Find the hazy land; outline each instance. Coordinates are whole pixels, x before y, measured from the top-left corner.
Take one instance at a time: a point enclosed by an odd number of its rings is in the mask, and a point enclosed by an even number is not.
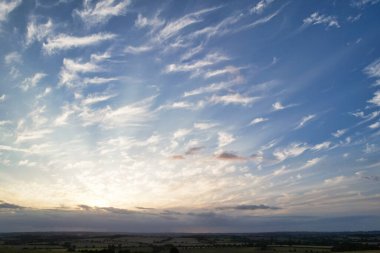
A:
[[[244,253],[285,253],[289,252],[308,253],[351,252],[357,252],[380,253],[380,232],[310,233],[271,233],[239,234],[138,234],[110,233],[66,232],[64,233],[12,233],[0,234],[0,252],[5,253],[28,252],[32,253],[55,252],[113,252],[117,253],[130,252],[164,252],[173,253],[177,252],[198,253],[231,252]]]

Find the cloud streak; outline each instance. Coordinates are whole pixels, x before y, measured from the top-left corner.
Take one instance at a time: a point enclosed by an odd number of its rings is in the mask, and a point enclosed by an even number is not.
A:
[[[111,33],[99,33],[81,37],[72,36],[65,34],[60,34],[54,37],[48,38],[47,41],[43,43],[43,50],[48,54],[53,54],[63,50],[70,50],[68,49],[83,47],[96,45],[102,42],[112,40],[116,38],[116,35]]]

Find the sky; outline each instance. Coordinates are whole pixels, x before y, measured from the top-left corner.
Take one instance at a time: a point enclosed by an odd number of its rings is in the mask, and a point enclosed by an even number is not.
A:
[[[96,1],[90,0],[0,0],[0,232],[35,231],[203,232],[238,232],[380,230],[380,0],[321,1],[253,0],[230,1],[210,0],[177,1],[113,0]]]

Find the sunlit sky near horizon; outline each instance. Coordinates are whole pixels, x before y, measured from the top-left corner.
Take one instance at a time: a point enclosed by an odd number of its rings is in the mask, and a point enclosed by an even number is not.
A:
[[[237,1],[160,1],[114,0],[96,1],[0,0],[0,225],[0,231],[80,230],[146,232],[241,232],[299,230],[380,230],[380,0],[320,1],[245,0]]]

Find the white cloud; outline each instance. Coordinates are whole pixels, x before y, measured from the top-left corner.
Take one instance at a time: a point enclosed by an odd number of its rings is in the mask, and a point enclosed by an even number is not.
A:
[[[238,68],[233,66],[226,66],[225,68],[216,70],[208,71],[204,74],[204,77],[207,78],[213,77],[226,74],[235,74],[235,75],[239,73],[239,70],[242,68]]]
[[[312,25],[323,24],[328,26],[329,27],[334,27],[339,28],[340,26],[336,17],[334,16],[326,16],[317,12],[314,12],[308,17],[303,20],[303,23],[307,25]]]
[[[262,0],[260,1],[250,9],[250,13],[252,13],[261,14],[264,10],[266,8],[273,2],[275,1],[273,0]]]
[[[347,178],[344,176],[336,176],[338,177],[329,178],[324,180],[324,183],[328,185],[335,185],[339,184],[345,180]]]
[[[45,23],[38,24],[36,18],[32,18],[30,22],[27,24],[26,41],[26,45],[29,45],[36,41],[42,42],[40,41],[42,41],[46,38],[52,33],[54,28],[52,20],[49,18],[47,22]]]
[[[101,62],[109,59],[111,56],[110,52],[106,51],[107,52],[96,54],[98,53],[91,54],[90,58],[91,62]]]
[[[81,63],[80,60],[75,60],[64,58],[63,61],[63,65],[59,74],[60,80],[60,84],[65,85],[72,86],[74,82],[78,79],[78,73],[92,73],[97,72],[102,70],[101,66],[100,68],[96,63],[90,62]],[[87,85],[92,79],[87,79],[87,83],[86,80],[84,81]],[[96,80],[94,81],[98,81],[100,80]]]
[[[186,108],[190,108],[194,105],[188,102],[182,101],[178,101],[180,102],[175,102],[169,106],[174,109],[182,108],[180,109]]]
[[[347,132],[347,129],[338,129],[336,132],[332,133],[333,136],[337,138],[341,137],[343,135]]]
[[[380,59],[377,59],[366,67],[363,71],[369,78],[378,78],[375,83],[374,86],[378,86],[380,83]]]
[[[198,46],[191,48],[181,56],[181,61],[185,61],[190,59],[199,53],[204,49],[203,44],[199,44]]]
[[[239,75],[238,77],[230,81],[224,81],[216,83],[209,84],[208,86],[203,86],[190,91],[186,91],[183,96],[186,97],[198,95],[208,93],[213,93],[218,91],[227,89],[242,82],[242,77],[241,79]]]
[[[194,123],[194,128],[201,130],[206,130],[214,127],[218,125],[214,123],[204,122],[196,122],[198,123]]]
[[[351,3],[352,6],[361,8],[367,5],[372,5],[376,4],[380,2],[380,0],[352,0]]]
[[[22,3],[22,0],[4,0],[0,1],[0,22],[6,21],[7,18],[9,13],[13,11],[16,8]]]
[[[129,0],[120,0],[122,1],[114,0],[103,0],[98,2],[94,5],[94,1],[88,0],[84,0],[83,6],[83,10],[75,10],[74,13],[78,15],[87,26],[93,26],[97,25],[104,24],[109,21],[112,17],[124,15],[130,2]]]
[[[53,132],[52,129],[41,129],[37,130],[33,130],[31,131],[26,130],[22,132],[17,133],[16,143],[19,143],[43,138],[47,135]]]
[[[222,104],[227,105],[231,104],[247,106],[247,105],[251,104],[259,99],[261,97],[252,97],[244,96],[238,93],[234,93],[236,94],[220,95],[222,96],[214,95],[212,96],[209,101],[214,104]]]
[[[179,139],[184,137],[191,133],[191,129],[186,129],[182,128],[184,129],[179,129],[173,134],[173,138],[175,139]]]
[[[165,24],[165,21],[164,21],[160,19],[156,16],[154,18],[150,19],[147,18],[142,16],[141,14],[138,14],[138,16],[136,20],[135,21],[135,25],[138,29],[139,28],[151,27],[152,30],[156,30],[159,27]]]
[[[167,65],[165,71],[166,73],[177,72],[185,72],[198,71],[204,67],[210,66],[223,61],[229,60],[229,58],[219,53],[211,53],[207,55],[203,58],[204,59],[194,61],[190,63],[174,64]]]
[[[156,38],[156,40],[160,41],[169,39],[170,38],[177,34],[182,30],[187,27],[195,23],[201,22],[201,15],[205,14],[220,8],[221,7],[213,7],[190,13],[176,20],[169,22],[168,21],[162,29],[161,29]]]
[[[235,141],[235,137],[231,134],[224,132],[218,132],[218,147],[220,148],[226,146]]]
[[[22,160],[21,161],[20,160],[18,164],[19,166],[23,166],[32,167],[37,165],[37,164],[36,162],[32,162],[28,160]]]
[[[235,32],[244,31],[242,30],[252,29],[258,26],[266,23],[270,21],[274,18],[281,12],[282,8],[280,8],[280,9],[273,13],[269,15],[255,21],[249,24],[245,25],[234,31]]]
[[[25,149],[12,147],[11,146],[1,145],[0,146],[0,150],[5,151],[9,151],[22,152],[29,153],[30,151]]]
[[[0,103],[5,101],[6,99],[6,95],[4,94],[0,96]]]
[[[112,77],[108,78],[100,77],[93,77],[91,78],[85,78],[83,81],[85,84],[98,85],[107,83],[119,80],[118,78]]]
[[[50,87],[46,87],[44,91],[38,95],[37,94],[37,98],[36,96],[37,100],[42,98],[50,94],[52,90],[52,88]]]
[[[286,166],[281,166],[281,168],[275,170],[273,173],[274,176],[278,176],[289,172],[290,171],[286,169]]]
[[[130,104],[114,109],[109,106],[101,109],[93,110],[86,107],[81,109],[78,116],[82,119],[84,126],[88,126],[92,125],[97,124],[105,128],[112,128],[120,126],[141,126],[146,122],[152,119],[153,114],[150,108],[155,97],[153,96],[131,104]]]
[[[371,153],[375,152],[377,149],[376,145],[374,144],[372,144],[366,143],[365,149],[362,151],[368,154]]]
[[[304,117],[303,117],[296,128],[297,129],[299,129],[305,126],[309,121],[313,120],[316,116],[317,115],[308,115]]]
[[[24,91],[26,91],[31,88],[36,86],[41,80],[47,76],[45,73],[38,72],[40,73],[37,73],[32,76],[25,79],[24,80],[22,83],[21,88]]]
[[[256,118],[251,121],[249,125],[255,125],[263,122],[268,121],[268,118],[266,118],[258,117],[260,118]]]
[[[322,149],[327,149],[331,146],[331,142],[327,141],[324,142],[319,144],[317,144],[313,147],[310,149],[317,151],[324,150]]]
[[[60,115],[55,119],[54,124],[56,126],[61,126],[66,125],[68,120],[71,115],[75,113],[76,110],[70,106],[68,105],[66,105],[62,107],[62,111],[61,115]]]
[[[366,74],[370,77],[376,77],[374,78],[380,77],[380,59],[377,59],[369,65],[363,70],[365,74]]]
[[[209,38],[213,36],[221,36],[230,33],[234,31],[231,27],[231,26],[241,20],[244,16],[245,15],[233,15],[235,16],[231,16],[224,19],[219,23],[214,26],[209,26],[194,32],[189,35],[190,39],[194,39],[198,37],[199,36],[205,35]]]
[[[374,97],[372,99],[368,100],[368,102],[373,104],[377,106],[380,106],[380,90],[379,90],[374,93]]]
[[[170,103],[162,105],[158,108],[158,110],[162,110],[179,109],[187,109],[192,110],[199,109],[199,106],[190,102],[184,101],[178,101],[176,102]]]
[[[362,16],[362,15],[360,12],[358,15],[354,16],[350,16],[347,18],[347,22],[348,21],[353,23],[358,21]]]
[[[280,161],[281,161],[285,160],[289,158],[296,157],[302,154],[307,150],[310,148],[305,144],[303,143],[292,143],[287,147],[283,149],[280,150],[280,149],[275,150],[273,154],[276,159]]]
[[[81,101],[82,104],[86,106],[91,105],[102,102],[106,101],[117,96],[117,94],[100,94],[102,95],[96,94],[91,94]]]
[[[124,51],[126,53],[134,54],[138,54],[142,53],[147,52],[153,49],[153,47],[149,46],[141,46],[137,47],[131,46],[127,46]]]
[[[312,159],[307,161],[304,166],[303,165],[301,169],[304,169],[309,168],[316,165],[317,164],[323,159],[321,158],[314,158]]]
[[[380,127],[380,122],[376,122],[372,124],[369,126],[369,128],[374,129],[376,129]]]
[[[43,43],[43,48],[46,53],[51,54],[55,53],[56,51],[63,50],[67,50],[73,48],[83,47],[98,44],[104,41],[111,40],[117,36],[115,34],[105,33],[98,33],[82,37],[78,37],[72,36],[65,34],[59,34],[58,36],[51,38],[47,38],[47,42]]]
[[[272,105],[273,110],[276,111],[284,110],[285,109],[296,106],[295,104],[285,105],[284,105],[280,102],[278,101],[273,104]]]
[[[7,120],[4,120],[0,121],[0,127],[3,126],[7,125],[12,124],[12,121]]]
[[[7,54],[4,58],[4,60],[7,65],[20,64],[22,63],[22,57],[20,53],[15,51],[13,52],[11,52]]]

